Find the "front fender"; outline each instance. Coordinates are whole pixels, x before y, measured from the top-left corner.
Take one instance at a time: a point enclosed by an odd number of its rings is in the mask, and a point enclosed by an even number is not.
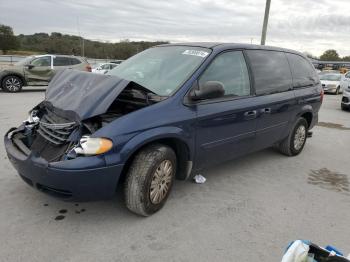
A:
[[[124,145],[120,151],[120,157],[122,161],[126,162],[130,157],[134,153],[139,149],[145,145],[150,143],[161,139],[172,138],[177,139],[185,143],[189,150],[189,155],[190,159],[193,159],[194,150],[194,139],[190,134],[186,132],[181,128],[172,126],[166,127],[160,127],[148,130],[141,133],[135,136],[131,139]]]

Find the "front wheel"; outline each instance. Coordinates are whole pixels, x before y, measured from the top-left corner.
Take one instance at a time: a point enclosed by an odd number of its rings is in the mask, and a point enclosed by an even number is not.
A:
[[[170,147],[160,144],[153,144],[140,151],[135,157],[127,174],[124,191],[125,193],[125,201],[128,209],[137,214],[144,216],[148,216],[156,212],[162,208],[166,201],[171,190],[176,172],[177,161],[175,152]]]
[[[17,76],[7,76],[3,79],[2,84],[2,89],[6,92],[18,92],[22,89],[23,85],[23,81]]]
[[[307,137],[308,128],[308,124],[305,118],[300,117],[296,122],[292,130],[288,136],[287,138],[286,138],[280,143],[278,147],[280,152],[288,156],[293,156],[297,155],[303,150]]]

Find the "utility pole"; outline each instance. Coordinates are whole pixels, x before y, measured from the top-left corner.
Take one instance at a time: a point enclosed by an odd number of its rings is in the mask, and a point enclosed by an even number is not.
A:
[[[84,39],[81,35],[80,29],[79,16],[77,18],[77,26],[78,32],[80,39],[81,52],[81,56],[84,57],[85,53],[85,49],[84,51],[85,48]]]
[[[268,22],[270,6],[271,0],[266,0],[265,12],[263,25],[262,32],[261,41],[261,45],[265,45],[266,35]]]

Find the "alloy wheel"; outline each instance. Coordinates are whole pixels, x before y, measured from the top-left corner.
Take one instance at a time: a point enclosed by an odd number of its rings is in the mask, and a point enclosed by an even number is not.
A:
[[[19,80],[17,80],[19,79],[15,77],[11,77],[7,79],[6,78],[5,85],[7,90],[12,92],[16,92],[20,90],[21,86],[21,84]]]
[[[294,146],[295,150],[300,150],[302,147],[305,141],[306,137],[306,129],[304,125],[300,125],[297,129],[294,138]]]
[[[173,171],[174,170],[172,162],[169,160],[163,160],[157,168],[153,175],[150,188],[150,199],[153,204],[158,204],[166,197],[172,183]]]

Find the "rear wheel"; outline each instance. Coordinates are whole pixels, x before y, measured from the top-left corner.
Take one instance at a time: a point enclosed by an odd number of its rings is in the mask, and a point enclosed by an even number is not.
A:
[[[307,137],[308,128],[308,124],[305,118],[300,117],[296,122],[292,130],[288,136],[288,137],[283,140],[279,145],[278,147],[280,152],[288,156],[293,156],[297,155],[303,150]]]
[[[3,79],[2,84],[2,89],[6,92],[17,92],[21,91],[21,90],[23,86],[23,82],[20,77],[16,76],[7,76]]]
[[[138,153],[130,166],[125,183],[125,201],[128,209],[137,214],[144,216],[148,216],[156,212],[162,208],[166,201],[170,193],[176,172],[176,168],[177,162],[176,155],[170,147],[160,144],[155,144],[147,147]]]

